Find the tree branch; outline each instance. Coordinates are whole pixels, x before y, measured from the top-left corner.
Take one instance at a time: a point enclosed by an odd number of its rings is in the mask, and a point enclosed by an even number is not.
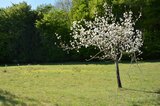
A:
[[[101,53],[105,51],[105,49],[99,52],[95,55],[89,59],[86,59],[86,61],[89,61],[95,58]]]

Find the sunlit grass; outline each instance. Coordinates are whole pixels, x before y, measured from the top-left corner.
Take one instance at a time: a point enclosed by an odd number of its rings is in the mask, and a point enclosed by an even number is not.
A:
[[[139,67],[135,64],[129,65],[131,64],[120,64],[121,80],[122,78],[123,89],[117,89],[116,76],[114,64],[90,64],[56,65],[36,65],[14,66],[0,67],[0,106],[7,105],[11,106],[13,105],[42,106],[102,106],[160,106],[160,79],[159,81],[160,75],[160,62],[150,63],[146,62],[144,63],[140,63]]]

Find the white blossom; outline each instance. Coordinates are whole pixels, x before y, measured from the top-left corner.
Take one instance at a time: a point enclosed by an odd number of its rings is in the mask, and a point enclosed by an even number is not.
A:
[[[71,29],[72,31],[71,36],[72,34],[74,40],[71,41],[71,47],[66,46],[66,49],[76,49],[79,53],[78,49],[79,49],[82,47],[86,47],[93,46],[97,47],[100,51],[101,55],[99,58],[104,58],[102,59],[109,58],[114,60],[118,57],[121,58],[120,55],[124,54],[122,53],[126,53],[130,54],[135,53],[135,52],[140,54],[141,53],[140,48],[143,44],[142,36],[142,32],[139,30],[135,30],[134,26],[135,26],[136,21],[140,18],[141,14],[140,15],[135,21],[133,18],[133,13],[132,11],[126,12],[123,13],[123,17],[119,18],[119,21],[116,21],[116,18],[112,12],[112,7],[109,6],[105,3],[103,7],[104,7],[105,11],[105,16],[103,16],[101,17],[96,14],[96,16],[94,20],[92,21],[87,21],[84,19],[83,19],[80,21],[74,21],[72,26]],[[84,23],[84,25],[80,24],[83,23]]]

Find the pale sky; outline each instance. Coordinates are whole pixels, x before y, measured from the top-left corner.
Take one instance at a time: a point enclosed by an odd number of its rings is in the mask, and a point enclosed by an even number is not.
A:
[[[12,5],[12,3],[17,4],[15,3],[24,2],[22,1],[28,2],[26,3],[32,6],[32,9],[36,9],[37,6],[41,4],[56,4],[54,3],[58,0],[0,0],[0,8],[4,8]]]

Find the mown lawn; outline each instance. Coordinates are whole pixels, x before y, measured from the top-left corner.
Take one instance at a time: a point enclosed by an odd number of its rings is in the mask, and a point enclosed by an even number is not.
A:
[[[123,88],[121,89],[117,89],[116,77],[114,64],[78,64],[66,65],[68,64],[62,65],[36,65],[14,66],[6,66],[8,67],[0,66],[0,106],[160,106],[160,62],[144,62],[139,64],[139,68],[136,64],[129,65],[131,64],[121,63],[120,65],[120,69]]]

